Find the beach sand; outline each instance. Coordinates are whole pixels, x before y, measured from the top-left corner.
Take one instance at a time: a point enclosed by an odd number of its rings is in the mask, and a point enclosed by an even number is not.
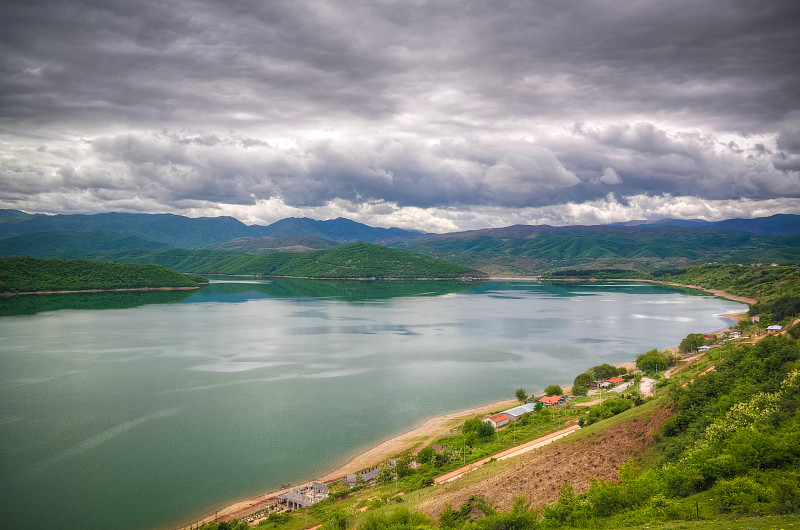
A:
[[[466,419],[476,415],[482,415],[510,408],[519,404],[519,400],[506,400],[431,418],[412,430],[391,438],[358,455],[344,465],[316,480],[320,482],[333,482],[344,477],[348,474],[371,468],[385,461],[391,457],[409,449],[413,451],[419,450],[447,433]],[[276,496],[287,491],[286,489],[272,491],[233,503],[210,514],[200,520],[181,526],[181,530],[199,527],[206,523],[245,517],[275,502]]]

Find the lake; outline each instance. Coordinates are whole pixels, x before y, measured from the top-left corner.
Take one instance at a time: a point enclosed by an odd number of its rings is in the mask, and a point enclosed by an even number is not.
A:
[[[625,362],[650,349],[675,345],[689,333],[719,330],[731,323],[718,315],[745,311],[745,304],[650,284],[618,283],[543,284],[531,282],[362,282],[294,280],[245,280],[221,279],[195,292],[117,293],[17,297],[0,302],[0,511],[5,526],[17,528],[166,528],[191,521],[227,502],[324,474],[376,442],[409,429],[431,416],[513,397],[517,388],[540,392],[548,384],[570,384],[576,375],[597,364]]]

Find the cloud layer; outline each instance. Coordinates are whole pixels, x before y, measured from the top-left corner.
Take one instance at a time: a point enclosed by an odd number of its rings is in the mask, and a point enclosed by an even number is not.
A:
[[[246,222],[271,222],[287,215],[345,216],[376,225],[441,230],[477,228],[479,224],[602,222],[667,216],[717,218],[800,212],[800,42],[795,36],[800,10],[797,2],[595,2],[402,2],[242,1],[226,4],[186,0],[170,2],[68,1],[56,3],[28,1],[0,5],[6,29],[0,39],[0,207],[49,212],[135,211],[237,216]]]

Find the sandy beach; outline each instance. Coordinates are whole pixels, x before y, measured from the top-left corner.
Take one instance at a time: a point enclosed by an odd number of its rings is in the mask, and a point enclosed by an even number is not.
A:
[[[493,403],[431,418],[412,430],[386,440],[358,455],[342,466],[316,480],[320,482],[333,482],[344,477],[348,474],[374,467],[392,456],[409,449],[416,450],[426,446],[445,434],[468,418],[477,415],[481,415],[510,408],[520,404],[518,400],[513,399]],[[236,502],[209,514],[200,520],[181,526],[180,530],[196,528],[206,523],[244,517],[275,502],[275,497],[288,490],[274,490]],[[303,485],[299,484],[292,487]]]

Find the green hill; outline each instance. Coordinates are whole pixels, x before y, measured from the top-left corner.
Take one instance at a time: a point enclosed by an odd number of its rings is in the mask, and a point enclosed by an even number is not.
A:
[[[331,250],[297,253],[272,253],[256,255],[212,250],[165,249],[151,252],[143,251],[98,253],[96,259],[120,261],[132,263],[150,263],[157,264],[179,271],[206,274],[255,275],[312,278],[372,278],[381,279],[392,278],[401,279],[442,278],[453,279],[486,277],[484,273],[438,259],[368,243],[352,243]]]
[[[579,227],[515,226],[501,229],[493,229],[437,236],[422,240],[398,243],[393,247],[430,255],[491,273],[531,274],[556,271],[560,269],[597,271],[607,269],[645,273],[663,270],[683,269],[689,265],[711,261],[732,263],[773,262],[800,262],[800,236],[766,236],[735,230],[714,230],[669,226],[643,227],[607,226]]]
[[[199,286],[195,279],[158,265],[137,265],[121,263],[110,263],[85,260],[64,260],[29,258],[0,258],[0,291],[14,293],[31,292],[130,289],[175,287],[190,288]]]
[[[112,232],[94,231],[92,232],[44,232],[12,237],[0,240],[0,256],[19,256],[61,258],[80,258],[92,252],[112,250],[127,250],[140,249],[153,250],[166,247],[168,245],[133,235],[128,235]]]

